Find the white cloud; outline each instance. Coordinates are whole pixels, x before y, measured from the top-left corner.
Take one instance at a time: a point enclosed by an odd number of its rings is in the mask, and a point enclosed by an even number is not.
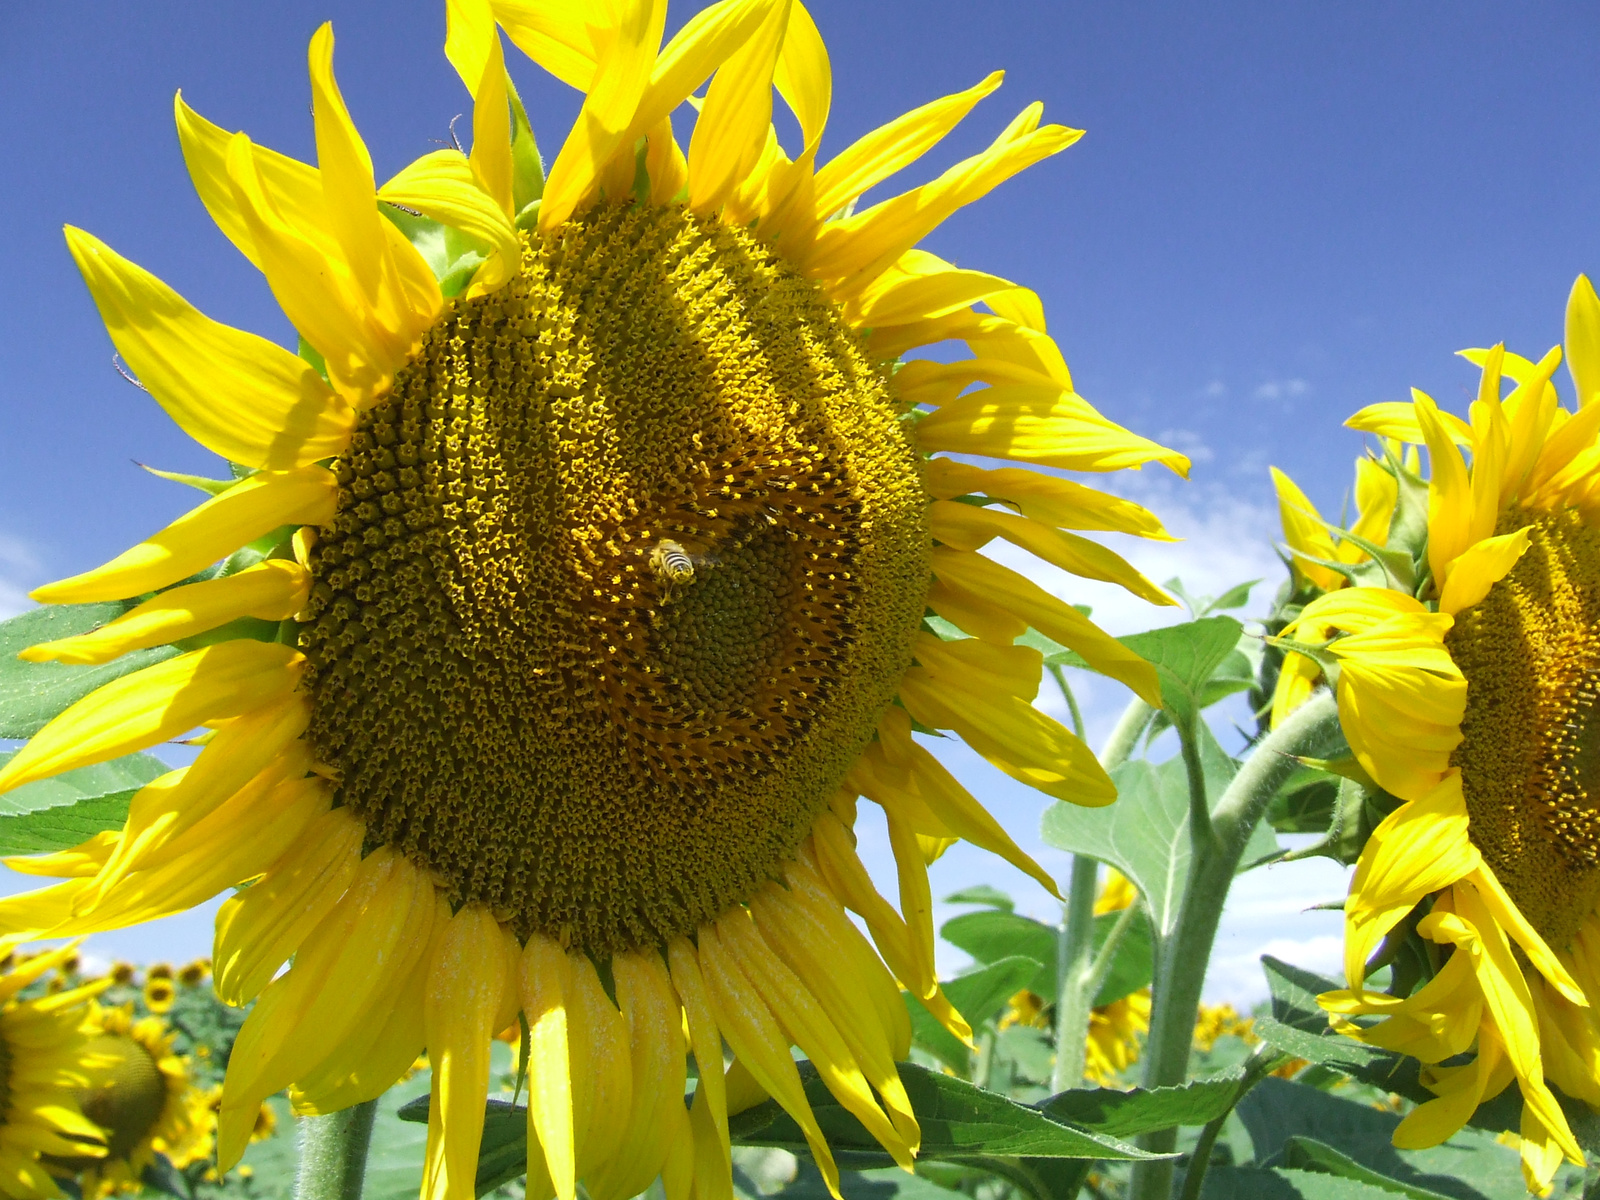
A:
[[[1297,398],[1308,393],[1311,387],[1306,380],[1298,378],[1268,380],[1257,386],[1253,394],[1257,400],[1280,400]]]
[[[1228,390],[1227,386],[1221,379],[1213,379],[1201,389],[1200,395],[1207,398],[1219,398],[1227,394]]]

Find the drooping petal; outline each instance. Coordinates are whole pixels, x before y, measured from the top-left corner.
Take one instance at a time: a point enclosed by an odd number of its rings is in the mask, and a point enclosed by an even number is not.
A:
[[[717,70],[695,125],[688,153],[690,210],[704,214],[715,213],[729,199],[737,185],[748,176],[768,139],[771,122],[773,74],[789,20],[790,0],[773,0],[759,29]]]
[[[558,1200],[574,1200],[576,1179],[571,1068],[566,997],[571,989],[568,956],[556,943],[538,933],[532,933],[525,945],[520,983],[522,1006],[530,1030],[528,1073],[530,1079],[528,1113],[530,1159],[542,1150],[543,1163]]]
[[[165,591],[94,631],[66,639],[38,644],[22,651],[19,656],[26,661],[93,665],[108,662],[129,651],[171,644],[243,617],[282,622],[303,608],[312,582],[308,571],[290,560],[267,560],[236,574]]]
[[[37,588],[30,594],[37,602],[51,604],[82,603],[125,598],[163,588],[197,572],[245,544],[287,524],[322,524],[332,519],[336,507],[337,485],[332,473],[320,467],[312,466],[289,472],[263,472],[247,477],[97,569]]]
[[[67,708],[44,727],[0,769],[0,793],[81,766],[104,761],[150,747],[210,721],[238,716],[289,695],[299,683],[304,661],[299,653],[281,644],[238,639],[192,651],[113,680]]]
[[[306,361],[258,336],[211,321],[160,280],[122,257],[88,233],[68,225],[66,239],[112,339],[131,371],[181,428],[203,446],[232,461],[270,471],[292,470],[341,453],[348,441],[355,414]]]

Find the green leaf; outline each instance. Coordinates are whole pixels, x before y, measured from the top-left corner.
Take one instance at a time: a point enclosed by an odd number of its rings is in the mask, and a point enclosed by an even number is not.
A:
[[[145,784],[171,770],[166,764],[148,754],[133,754],[104,763],[76,769],[50,779],[24,785],[0,797],[0,854],[9,855],[42,853],[73,847],[104,830],[122,826],[132,798]],[[0,765],[9,760],[14,752],[0,755]]]
[[[362,1200],[416,1200],[420,1188],[427,1138],[427,1107],[432,1074],[425,1071],[394,1086],[380,1098],[372,1135]],[[419,1103],[422,1107],[420,1119],[410,1114]]]
[[[1053,1117],[1104,1135],[1126,1138],[1146,1132],[1182,1126],[1201,1126],[1228,1111],[1240,1083],[1238,1076],[1194,1081],[1175,1087],[1121,1091],[1107,1088],[1077,1089],[1057,1094],[1036,1106]]]
[[[1039,971],[1039,964],[1031,958],[1018,956],[1003,958],[968,974],[946,981],[941,985],[947,998],[975,1030],[1002,1011],[1011,996],[1033,984]]]
[[[911,1021],[913,1045],[932,1056],[964,1076],[969,1073],[971,1064],[971,1050],[947,1029],[908,991],[903,991],[901,995]]]
[[[949,1076],[903,1062],[897,1066],[923,1134],[919,1159],[964,1161],[1006,1157],[1076,1158],[1106,1160],[1160,1158],[1113,1138],[1072,1127],[1049,1118],[1039,1111]],[[893,1162],[872,1137],[828,1092],[810,1063],[798,1063],[807,1096],[822,1132],[842,1161],[854,1167],[887,1166]],[[736,1144],[776,1147],[804,1156],[808,1152],[802,1131],[774,1101],[768,1101],[730,1119],[730,1133]]]
[[[17,653],[35,644],[90,632],[133,608],[133,602],[110,602],[94,604],[42,606],[0,623],[0,738],[25,739],[33,736],[59,713],[103,684],[176,655],[177,649],[164,647],[132,652],[104,665],[90,666],[22,662]]]
[[[1287,1165],[1287,1146],[1291,1139],[1300,1138],[1322,1143],[1358,1163],[1368,1171],[1395,1182],[1390,1188],[1409,1185],[1465,1200],[1526,1200],[1518,1152],[1499,1144],[1487,1133],[1465,1129],[1442,1145],[1425,1150],[1399,1150],[1391,1142],[1400,1118],[1397,1114],[1292,1081],[1269,1077],[1242,1100],[1236,1110],[1251,1139],[1257,1162],[1265,1166]],[[1297,1152],[1303,1165],[1308,1161],[1304,1146]]]
[[[490,249],[487,245],[431,218],[399,208],[390,203],[380,203],[379,209],[407,238],[427,263],[437,280],[442,294],[447,298],[458,296],[465,290],[479,266],[488,259]]]
[[[1318,1172],[1354,1180],[1415,1200],[1450,1200],[1443,1193],[1418,1185],[1389,1178],[1365,1167],[1335,1148],[1310,1137],[1297,1135],[1289,1138],[1282,1147],[1281,1156],[1284,1167],[1293,1169]]]
[[[1207,1172],[1201,1192],[1201,1200],[1396,1200],[1397,1193],[1353,1180],[1316,1172],[1284,1168],[1268,1169],[1213,1165]]]
[[[1217,616],[1128,636],[1118,640],[1155,666],[1160,680],[1163,708],[1179,721],[1197,721],[1207,683],[1237,647],[1242,631],[1240,623],[1231,617]]]
[[[1188,782],[1180,756],[1158,765],[1140,759],[1123,764],[1111,772],[1119,793],[1119,802],[1096,810],[1058,801],[1045,810],[1041,830],[1043,840],[1054,847],[1087,855],[1116,867],[1138,887],[1149,910],[1157,937],[1167,937],[1174,928],[1191,858]],[[1223,751],[1202,721],[1195,726],[1209,802],[1214,805],[1237,770],[1237,764]],[[1276,852],[1270,830],[1259,825],[1240,863],[1243,870]]]
[[[960,904],[981,905],[1009,912],[1014,909],[1014,902],[1010,896],[996,888],[986,884],[979,884],[956,892],[944,898],[944,904]]]
[[[1056,968],[1060,933],[1057,928],[1008,911],[988,910],[955,916],[941,928],[941,936],[980,963],[989,964],[1020,955],[1038,964],[1034,975],[1022,985],[1052,1002],[1057,995]],[[1153,977],[1153,938],[1148,920],[1138,915],[1125,934],[1109,972],[1093,1002],[1097,1005],[1110,1003],[1148,985]],[[1098,953],[1119,918],[1117,913],[1103,913],[1094,919],[1094,953]]]
[[[932,1181],[896,1168],[867,1171],[840,1171],[840,1191],[845,1200],[952,1200],[950,1191]],[[767,1200],[830,1200],[830,1194],[820,1172],[811,1161],[803,1159],[799,1162],[793,1181],[767,1196]],[[653,1200],[648,1194],[642,1200]]]

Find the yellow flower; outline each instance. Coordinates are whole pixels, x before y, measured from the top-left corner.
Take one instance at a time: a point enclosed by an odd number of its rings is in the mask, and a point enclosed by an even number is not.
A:
[[[147,978],[143,991],[143,996],[146,1006],[152,1013],[163,1014],[171,1009],[176,995],[176,990],[171,977],[153,977]]]
[[[178,1169],[210,1156],[216,1122],[204,1092],[191,1085],[186,1060],[172,1053],[173,1036],[158,1016],[133,1021],[130,1007],[103,1008],[95,1005],[91,1014],[96,1031],[88,1044],[96,1064],[81,1098],[83,1113],[104,1131],[106,1156],[90,1162],[74,1164],[84,1197],[104,1197],[120,1192],[140,1192],[142,1174],[160,1152]]]
[[[1252,1045],[1259,1040],[1253,1032],[1253,1018],[1242,1017],[1232,1004],[1224,1003],[1213,1005],[1202,1004],[1198,1011],[1193,1043],[1200,1050],[1208,1052],[1213,1049],[1218,1039],[1224,1036],[1234,1036]]]
[[[920,157],[1001,82],[999,74],[893,121],[815,167],[832,91],[826,48],[800,2],[720,0],[662,47],[663,0],[590,7],[451,0],[447,53],[475,97],[472,150],[428,153],[380,187],[334,78],[329,27],[310,42],[317,167],[287,159],[176,104],[180,141],[204,205],[265,279],[309,349],[304,358],[206,318],[165,285],[78,229],[67,237],[121,356],[182,429],[252,473],[107,565],[35,592],[47,604],[155,595],[92,634],[31,648],[28,658],[86,664],[205,633],[211,643],[106,685],[50,723],[0,771],[0,790],[211,726],[198,760],[143,789],[121,831],[19,866],[68,881],[0,904],[0,928],[98,931],[180,910],[253,877],[219,912],[214,985],[227,1002],[257,1000],[230,1058],[217,1136],[220,1167],[239,1160],[264,1098],[290,1085],[299,1112],[329,1112],[380,1094],[427,1048],[435,1078],[423,1192],[471,1196],[494,1036],[523,1012],[532,1031],[529,1190],[622,1200],[662,1175],[669,1195],[728,1184],[727,1112],[769,1093],[802,1125],[830,1189],[838,1175],[799,1085],[791,1042],[897,1161],[910,1166],[920,1133],[892,1063],[910,1046],[898,978],[962,1037],[970,1033],[936,988],[927,858],[962,837],[1054,885],[911,733],[952,730],[1006,773],[1069,802],[1108,804],[1115,790],[1087,747],[1033,707],[1042,655],[1013,641],[1031,625],[1157,703],[1155,672],[1066,603],[976,551],[1000,537],[1066,570],[1169,604],[1164,592],[1080,530],[1167,536],[1142,507],[1022,466],[978,467],[947,453],[1094,472],[1187,460],[1112,423],[1077,395],[1034,292],[915,248],[947,216],[1078,137],[1027,106],[988,148],[905,194],[855,210],[862,195]],[[546,178],[501,58],[500,31],[586,99]],[[859,795],[883,806],[900,875],[900,912],[876,893],[851,834]],[[797,117],[803,143],[790,158],[771,126],[774,86]],[[904,352],[956,338],[971,357],[893,365]],[[669,118],[709,78],[685,155]],[[701,1067],[692,1112],[684,1110],[685,1034]],[[929,609],[972,636],[945,641],[924,618]],[[176,585],[232,554],[220,574]]]
[[[211,967],[209,959],[201,958],[187,964],[177,972],[178,981],[188,987],[196,987],[209,976]]]
[[[14,959],[11,971],[0,978],[0,1197],[17,1200],[62,1196],[54,1180],[56,1156],[71,1156],[88,1162],[106,1153],[100,1130],[82,1115],[77,1099],[98,1059],[91,1053],[87,1005],[103,985],[92,984],[23,1001],[18,994],[53,969],[76,957],[75,944],[53,951]]]
[[[1151,1008],[1151,993],[1149,988],[1143,988],[1109,1004],[1095,1007],[1091,1012],[1084,1075],[1102,1087],[1110,1085],[1116,1076],[1138,1061],[1141,1035],[1148,1031]]]
[[[1450,1137],[1479,1103],[1517,1082],[1524,1102],[1520,1147],[1529,1187],[1546,1187],[1563,1157],[1583,1158],[1546,1080],[1592,1105],[1600,1105],[1600,1027],[1592,1004],[1600,999],[1600,830],[1594,801],[1600,796],[1600,715],[1594,711],[1600,658],[1600,403],[1600,299],[1581,275],[1568,300],[1566,357],[1580,400],[1572,410],[1562,406],[1551,378],[1563,355],[1558,346],[1536,363],[1496,347],[1462,352],[1483,370],[1477,397],[1465,422],[1416,391],[1412,403],[1374,404],[1351,419],[1351,427],[1428,449],[1426,541],[1417,583],[1390,575],[1391,587],[1348,587],[1314,600],[1284,632],[1338,662],[1337,695],[1343,730],[1361,767],[1402,804],[1379,824],[1360,857],[1347,903],[1346,969],[1350,989],[1322,999],[1345,1032],[1428,1063],[1423,1079],[1438,1097],[1408,1114],[1394,1136],[1398,1146],[1427,1147]],[[1408,996],[1368,992],[1364,982],[1376,950],[1412,930],[1432,946],[1425,982]],[[1319,673],[1305,656],[1291,655],[1304,679]],[[1359,1015],[1385,1018],[1366,1030],[1349,1020]],[[1471,1062],[1435,1065],[1475,1049]],[[1502,375],[1515,385],[1503,399]]]

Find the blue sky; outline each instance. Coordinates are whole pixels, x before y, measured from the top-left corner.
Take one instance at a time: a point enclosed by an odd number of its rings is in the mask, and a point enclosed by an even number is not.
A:
[[[1272,569],[1269,461],[1289,470],[1324,507],[1336,512],[1360,441],[1338,423],[1355,408],[1420,386],[1457,408],[1474,376],[1451,352],[1500,339],[1535,357],[1559,339],[1565,294],[1577,272],[1600,270],[1600,110],[1593,98],[1600,14],[1583,4],[1005,3],[817,1],[812,10],[833,54],[835,104],[823,155],[908,108],[1005,68],[1009,79],[907,184],[983,145],[1027,101],[1043,99],[1047,118],[1089,130],[1083,141],[955,217],[927,243],[942,255],[1037,289],[1082,393],[1133,429],[1183,445],[1197,460],[1190,485],[1135,484],[1190,541],[1140,561],[1214,585]],[[191,497],[136,470],[133,459],[176,470],[217,469],[110,366],[111,349],[59,236],[62,223],[81,224],[169,282],[212,316],[288,341],[289,331],[260,278],[209,223],[188,183],[170,119],[174,90],[211,119],[299,157],[312,156],[304,46],[318,22],[334,20],[341,86],[383,176],[442,142],[468,98],[442,56],[442,2],[13,4],[0,17],[0,148],[13,166],[0,203],[15,283],[0,294],[0,392],[10,434],[0,442],[0,604],[15,610],[26,587],[93,565],[170,520]],[[513,70],[549,154],[576,112],[576,96],[513,55]],[[1023,834],[1036,822],[1038,799],[989,776],[983,792]],[[1120,633],[1156,618],[1122,606],[1106,615]],[[1101,728],[1120,699],[1100,688],[1091,724]]]

